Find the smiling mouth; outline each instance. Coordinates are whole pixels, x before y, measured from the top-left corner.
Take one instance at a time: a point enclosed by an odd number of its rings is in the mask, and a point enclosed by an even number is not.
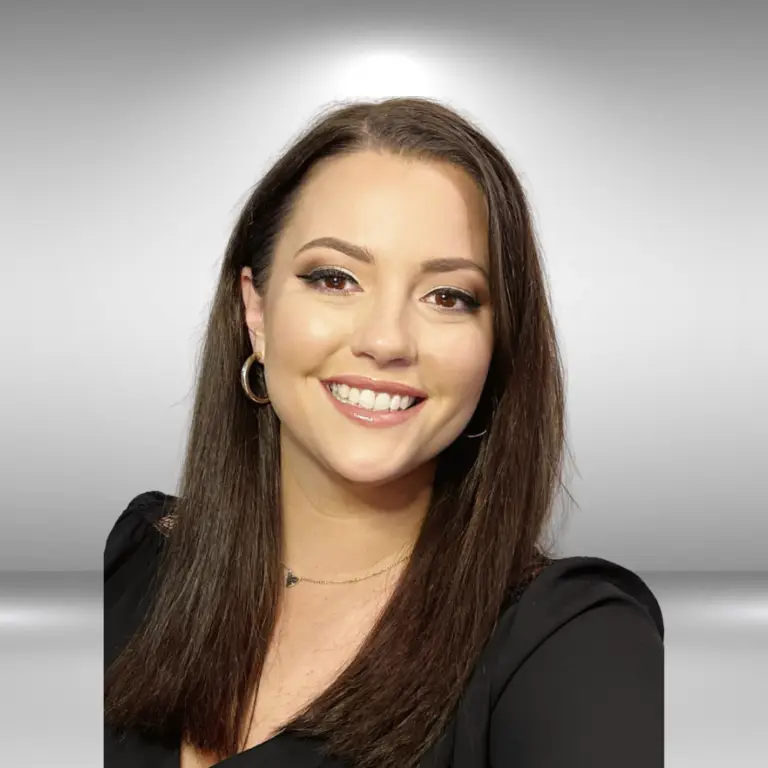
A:
[[[334,398],[341,403],[372,412],[393,413],[409,410],[426,399],[407,395],[392,394],[363,388],[351,387],[345,384],[332,382],[323,384]]]

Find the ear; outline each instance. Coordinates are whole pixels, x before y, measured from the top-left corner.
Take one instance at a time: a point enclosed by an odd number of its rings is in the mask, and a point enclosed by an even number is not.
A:
[[[264,299],[257,291],[253,285],[251,267],[244,267],[241,272],[241,287],[245,316],[245,321],[248,328],[252,347],[260,360],[264,360],[265,348],[264,323]]]

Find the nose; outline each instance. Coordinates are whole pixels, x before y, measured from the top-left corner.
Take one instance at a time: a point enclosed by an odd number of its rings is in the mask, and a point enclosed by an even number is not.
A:
[[[408,305],[400,302],[395,303],[390,300],[385,307],[383,302],[372,301],[368,306],[360,307],[360,312],[355,319],[355,328],[352,335],[351,350],[356,357],[367,357],[374,360],[380,366],[403,365],[412,364],[416,358],[416,348]]]

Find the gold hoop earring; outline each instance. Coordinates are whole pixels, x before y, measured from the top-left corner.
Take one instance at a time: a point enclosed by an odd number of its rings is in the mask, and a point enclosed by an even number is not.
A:
[[[255,403],[262,405],[270,403],[270,399],[268,395],[262,397],[255,394],[252,390],[249,383],[249,377],[250,369],[254,361],[262,362],[254,351],[245,361],[241,369],[241,384],[247,396]],[[266,391],[266,381],[264,385]]]

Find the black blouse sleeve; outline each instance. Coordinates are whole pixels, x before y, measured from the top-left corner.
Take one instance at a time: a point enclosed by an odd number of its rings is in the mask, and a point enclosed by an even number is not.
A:
[[[128,504],[115,521],[109,531],[105,544],[103,560],[104,564],[104,581],[108,582],[113,574],[120,570],[141,545],[148,532],[148,526],[156,522],[161,516],[166,502],[170,497],[159,491],[146,491],[132,498]]]
[[[106,670],[135,629],[147,605],[152,581],[165,537],[155,524],[160,521],[172,497],[157,491],[146,491],[134,497],[120,514],[110,529],[105,543],[103,560],[104,662]]]
[[[608,561],[589,558],[575,558],[573,567],[548,583],[545,577],[533,604],[528,606],[528,621],[533,622],[537,614],[548,627],[531,652],[508,679],[492,712],[490,735],[490,763],[493,768],[663,768],[664,674],[663,618],[653,594],[634,573]]]

